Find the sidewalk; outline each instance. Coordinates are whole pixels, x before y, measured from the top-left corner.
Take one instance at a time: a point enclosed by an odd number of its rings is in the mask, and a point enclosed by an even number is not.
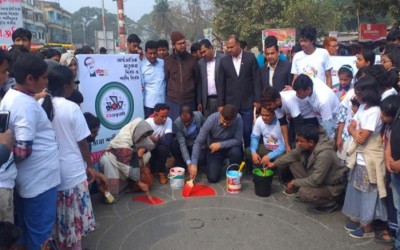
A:
[[[92,198],[96,221],[101,224],[100,229],[83,239],[83,247],[94,250],[135,249],[158,249],[162,250],[171,249],[271,249],[327,249],[331,250],[356,249],[385,249],[386,247],[375,243],[373,239],[354,239],[350,237],[344,228],[345,218],[340,210],[328,215],[315,214],[308,206],[282,194],[281,188],[274,179],[271,196],[267,198],[262,198],[255,195],[252,180],[249,176],[243,176],[242,181],[242,192],[238,194],[231,194],[226,192],[226,183],[224,178],[217,184],[210,185],[217,191],[217,197],[207,197],[183,199],[179,190],[172,190],[169,185],[160,185],[157,178],[151,191],[153,195],[165,200],[165,204],[154,206],[130,200],[135,195],[140,195],[144,193],[132,193],[127,191],[121,195],[118,204],[112,205],[105,205],[100,202],[100,198],[97,193]],[[196,183],[208,184],[205,175]]]

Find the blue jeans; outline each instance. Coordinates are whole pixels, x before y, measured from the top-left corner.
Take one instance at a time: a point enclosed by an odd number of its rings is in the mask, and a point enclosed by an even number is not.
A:
[[[207,162],[206,166],[207,172],[207,178],[210,183],[214,183],[218,182],[221,176],[221,171],[223,167],[225,158],[229,158],[229,164],[237,164],[239,165],[243,159],[243,154],[242,147],[236,146],[233,147],[225,149],[220,149],[219,151],[212,153],[209,150],[207,153]]]
[[[391,174],[392,184],[393,197],[394,205],[397,211],[397,218],[398,224],[400,221],[400,175],[398,174]],[[395,244],[396,249],[400,249],[400,226],[396,231],[396,235]]]
[[[253,119],[253,110],[252,108],[250,109],[242,109],[238,110],[239,115],[240,114],[243,121],[243,135],[244,147],[246,148],[250,146],[250,136],[252,131]]]
[[[35,250],[40,249],[40,247],[46,240],[52,236],[52,231],[56,218],[57,194],[57,188],[54,187],[33,198],[23,198],[16,194],[15,205],[17,215],[16,218],[16,224],[22,231],[22,236],[17,244],[25,245],[28,250]]]

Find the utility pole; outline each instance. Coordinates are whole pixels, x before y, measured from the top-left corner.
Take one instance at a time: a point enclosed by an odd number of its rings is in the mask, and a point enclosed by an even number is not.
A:
[[[118,30],[119,46],[122,51],[124,51],[126,48],[126,38],[125,23],[124,19],[125,19],[124,11],[124,7],[123,0],[115,0],[117,1],[118,19]]]
[[[102,25],[104,37],[105,44],[105,48],[107,48],[107,43],[106,28],[106,20],[105,13],[104,4],[104,0],[102,0]]]

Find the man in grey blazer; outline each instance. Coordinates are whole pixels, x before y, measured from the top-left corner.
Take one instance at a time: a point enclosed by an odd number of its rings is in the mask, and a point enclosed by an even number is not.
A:
[[[243,138],[245,147],[249,147],[250,143],[250,138],[253,122],[253,107],[260,108],[259,97],[261,90],[261,86],[259,76],[259,68],[255,56],[250,52],[245,51],[240,48],[240,44],[238,38],[232,34],[226,41],[226,46],[228,54],[221,59],[217,84],[217,90],[219,109],[222,109],[223,106],[227,104],[231,104],[235,106],[243,121]]]
[[[202,57],[199,61],[199,65],[201,78],[201,82],[198,86],[198,98],[197,96],[198,104],[198,110],[203,112],[204,116],[207,118],[211,113],[217,112],[218,108],[218,104],[216,83],[218,78],[218,72],[221,58],[221,54],[214,50],[209,40],[208,39],[204,39],[200,41],[200,52]]]
[[[191,164],[191,156],[194,143],[200,131],[200,129],[203,125],[205,121],[204,116],[198,111],[193,112],[190,106],[185,105],[181,108],[180,112],[180,116],[174,121],[173,126],[173,131],[176,135],[172,147],[171,151],[176,161],[176,165],[185,168]],[[204,147],[201,151],[201,160],[204,161],[205,159],[205,152]]]
[[[292,85],[293,80],[293,76],[291,73],[291,63],[286,61],[280,60],[279,57],[279,48],[277,42],[277,38],[274,36],[268,36],[264,41],[264,54],[266,58],[267,63],[262,66],[261,71],[261,85],[264,90],[267,86],[271,86],[279,92],[283,90],[287,85]]]

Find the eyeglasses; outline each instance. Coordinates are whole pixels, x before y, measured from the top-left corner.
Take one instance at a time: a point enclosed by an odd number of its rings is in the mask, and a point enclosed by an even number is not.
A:
[[[177,46],[183,46],[187,43],[186,42],[182,42],[178,43],[179,42],[175,43]]]

